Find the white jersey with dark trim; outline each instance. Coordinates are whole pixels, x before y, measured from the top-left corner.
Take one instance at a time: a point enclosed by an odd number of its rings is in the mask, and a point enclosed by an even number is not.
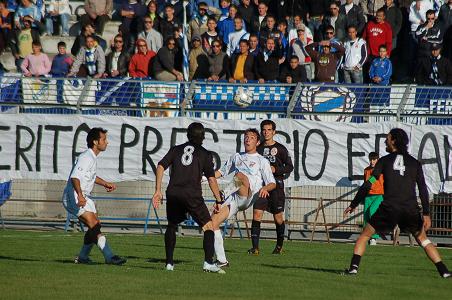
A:
[[[80,185],[83,195],[90,195],[95,183],[96,176],[97,170],[97,157],[90,148],[79,155],[77,159],[75,164],[72,169],[68,180],[66,189],[69,188],[74,189],[72,183],[72,178],[76,178],[80,180]]]

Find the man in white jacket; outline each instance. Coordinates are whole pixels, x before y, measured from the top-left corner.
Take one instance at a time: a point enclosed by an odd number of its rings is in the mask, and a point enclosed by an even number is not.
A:
[[[242,17],[238,16],[237,15],[234,19],[234,25],[235,31],[230,33],[228,37],[228,41],[226,53],[231,58],[232,54],[239,51],[239,41],[243,39],[248,40],[250,35],[243,27],[243,22]]]
[[[344,43],[345,50],[345,54],[343,64],[344,79],[346,83],[363,84],[363,66],[366,61],[367,57],[367,50],[366,41],[361,38],[357,38],[357,28],[354,26],[349,26],[348,31],[348,35],[349,39]]]

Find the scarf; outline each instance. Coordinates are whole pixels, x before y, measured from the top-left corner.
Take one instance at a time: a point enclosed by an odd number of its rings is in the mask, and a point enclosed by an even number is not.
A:
[[[432,69],[431,68],[430,79],[432,79],[435,83],[437,85],[442,85],[443,83],[439,76],[439,73],[437,63],[441,57],[441,55],[436,56],[438,57],[431,57]]]
[[[96,47],[93,47],[95,48],[85,50],[85,60],[86,66],[88,70],[88,74],[91,76],[96,74],[96,66],[95,55]]]

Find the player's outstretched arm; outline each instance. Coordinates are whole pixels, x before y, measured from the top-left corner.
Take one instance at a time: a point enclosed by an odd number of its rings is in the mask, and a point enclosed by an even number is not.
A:
[[[102,186],[106,189],[107,192],[111,192],[115,190],[117,188],[115,184],[108,182],[97,176],[96,177],[95,183]]]
[[[155,190],[152,200],[153,202],[153,206],[156,208],[158,208],[162,201],[163,197],[161,191],[161,186],[164,172],[164,168],[163,166],[159,164],[156,171],[156,175]]]

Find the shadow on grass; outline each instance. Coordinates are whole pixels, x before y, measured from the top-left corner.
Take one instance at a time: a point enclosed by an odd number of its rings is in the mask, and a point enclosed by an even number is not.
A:
[[[36,262],[45,261],[43,260],[38,259],[24,258],[19,258],[7,256],[0,256],[0,260],[7,260],[14,261],[31,262]]]
[[[308,267],[298,266],[276,265],[266,264],[262,264],[262,266],[277,269],[300,269],[304,270],[313,271],[319,272],[336,274],[340,275],[345,271],[342,269],[339,270],[335,269],[318,268]]]
[[[162,258],[150,258],[146,260],[146,262],[153,263],[157,263],[164,264],[166,263],[166,259]],[[194,261],[188,260],[181,260],[175,259],[174,262],[176,264],[185,263],[189,263]]]

